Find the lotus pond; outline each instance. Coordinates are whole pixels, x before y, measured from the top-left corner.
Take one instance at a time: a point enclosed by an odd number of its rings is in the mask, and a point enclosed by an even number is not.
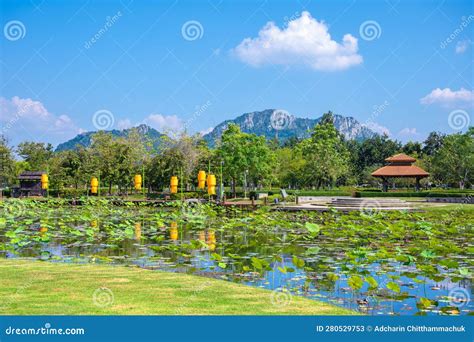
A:
[[[321,300],[372,315],[435,315],[442,314],[459,315],[472,314],[474,307],[472,302],[474,262],[474,211],[463,210],[407,213],[396,211],[366,214],[358,212],[344,213],[333,211],[324,213],[310,212],[286,212],[270,211],[267,207],[251,213],[209,205],[188,205],[175,202],[166,207],[151,207],[124,202],[121,206],[113,205],[108,200],[84,199],[81,206],[72,206],[61,200],[38,201],[30,200],[11,200],[0,202],[0,258],[31,258],[54,262],[93,263],[116,265],[135,265],[148,269],[190,273],[279,291],[275,305],[285,305],[295,295]]]

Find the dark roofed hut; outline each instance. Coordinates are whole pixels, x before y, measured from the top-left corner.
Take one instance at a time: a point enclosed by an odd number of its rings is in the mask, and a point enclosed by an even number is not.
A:
[[[22,173],[18,176],[19,183],[19,187],[13,188],[14,193],[12,194],[14,197],[43,196],[45,195],[46,191],[42,189],[41,176],[47,172],[41,171],[26,171]]]
[[[417,160],[403,153],[401,153],[385,159],[388,165],[378,169],[371,174],[373,177],[377,177],[382,179],[383,183],[383,191],[387,192],[388,188],[388,178],[415,178],[416,182],[416,190],[418,191],[420,188],[420,181],[421,179],[429,176],[429,173],[424,170],[418,166],[412,165]]]

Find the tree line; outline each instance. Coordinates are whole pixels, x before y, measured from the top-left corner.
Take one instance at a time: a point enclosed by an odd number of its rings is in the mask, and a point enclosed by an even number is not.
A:
[[[114,187],[123,193],[130,188],[134,174],[144,174],[146,187],[150,190],[160,191],[168,187],[171,175],[178,176],[186,190],[194,190],[198,170],[215,173],[220,183],[221,170],[225,186],[230,186],[235,195],[237,188],[245,183],[253,188],[276,187],[295,189],[319,189],[350,185],[377,187],[380,181],[370,176],[371,172],[384,165],[384,159],[401,152],[417,158],[416,164],[430,172],[430,177],[423,182],[429,184],[463,188],[474,185],[474,128],[470,127],[467,132],[448,135],[436,132],[431,132],[424,142],[410,142],[403,144],[384,135],[377,135],[362,141],[346,140],[334,127],[332,113],[325,114],[306,139],[291,138],[281,145],[277,139],[268,140],[261,136],[242,132],[237,125],[230,124],[214,148],[210,148],[199,134],[193,135],[183,133],[172,139],[164,135],[157,147],[133,129],[126,137],[115,137],[109,133],[101,131],[92,136],[90,147],[79,146],[74,150],[54,152],[52,144],[26,141],[21,143],[15,148],[11,147],[5,137],[0,137],[0,179],[3,188],[16,184],[18,175],[25,170],[48,171],[51,189],[69,188],[84,189],[89,187],[91,177],[100,175],[101,187],[108,187],[110,193]],[[404,180],[398,180],[399,185],[407,185]]]

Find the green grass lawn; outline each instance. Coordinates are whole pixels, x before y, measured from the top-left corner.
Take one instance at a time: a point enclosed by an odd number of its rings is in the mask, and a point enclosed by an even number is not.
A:
[[[328,304],[295,296],[286,297],[280,302],[270,291],[213,279],[189,275],[146,270],[133,267],[85,265],[76,265],[25,260],[10,260],[0,259],[0,314],[25,315],[130,315],[134,314],[183,315],[312,315],[341,315],[356,314],[355,312]]]
[[[451,213],[455,212],[460,213],[464,212],[469,213],[473,213],[474,211],[474,204],[449,203],[444,204],[432,203],[424,203],[419,206],[424,210],[430,212],[440,212]]]

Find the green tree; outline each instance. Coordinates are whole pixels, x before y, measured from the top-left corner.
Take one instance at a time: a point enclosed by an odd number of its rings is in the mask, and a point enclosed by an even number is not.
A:
[[[402,147],[403,154],[404,153],[411,156],[412,156],[416,158],[420,156],[422,153],[422,145],[420,144],[422,143],[409,141]]]
[[[93,170],[89,177],[95,176],[96,177],[100,177],[100,182],[99,186],[102,187],[103,184],[107,184],[109,188],[109,194],[111,194],[113,182],[116,175],[114,148],[114,139],[112,135],[103,131],[100,131],[91,137],[91,147],[90,147],[92,155]]]
[[[324,125],[326,124],[330,124],[334,125],[334,115],[332,111],[328,111],[328,112],[323,114],[318,124]]]
[[[147,177],[149,180],[149,184],[154,188],[162,189],[169,187],[170,177],[173,176],[178,176],[181,185],[182,180],[180,176],[180,170],[184,167],[183,160],[184,158],[181,152],[174,146],[169,146],[165,148],[158,154],[152,157],[151,161],[147,170]]]
[[[225,174],[231,182],[233,195],[236,196],[236,184],[244,178],[244,172],[248,174],[248,179],[256,185],[272,181],[272,170],[275,163],[275,157],[273,152],[268,146],[264,137],[241,132],[239,126],[232,124],[224,131],[216,152],[219,159],[224,162],[224,166]]]
[[[60,189],[63,187],[73,187],[77,189],[81,187],[85,189],[89,186],[90,179],[94,174],[94,170],[97,166],[92,164],[92,157],[91,150],[82,146],[78,146],[76,150],[67,150],[56,153],[50,161],[49,171],[50,173],[50,188]]]
[[[126,137],[119,138],[115,139],[114,144],[115,148],[114,155],[114,163],[116,166],[116,171],[114,181],[118,186],[120,191],[124,191],[127,187],[131,187],[133,183],[133,176],[136,174],[142,174],[149,158],[150,146],[148,142],[144,141],[137,128],[133,128]]]
[[[15,182],[16,175],[15,172],[15,161],[13,157],[13,150],[9,145],[7,140],[4,136],[0,136],[0,187],[4,187]]]
[[[387,135],[377,135],[361,142],[352,141],[346,143],[346,144],[351,152],[351,158],[352,170],[356,175],[359,182],[367,182],[367,178],[363,175],[367,175],[368,171],[373,169],[378,166],[379,167],[385,164],[385,159],[395,154],[401,150],[401,142],[391,140]]]
[[[303,158],[306,160],[303,177],[305,178],[308,185],[315,186],[319,189],[323,186],[333,186],[339,178],[345,176],[349,170],[349,154],[342,138],[334,126],[331,120],[323,120],[315,126],[310,138],[305,140],[301,144]]]
[[[443,145],[433,157],[431,167],[435,178],[446,183],[457,183],[460,188],[464,189],[465,185],[473,182],[474,166],[474,127],[471,127],[465,134],[461,134],[461,133],[449,135],[444,138]]]
[[[36,171],[44,171],[47,169],[49,160],[53,155],[53,147],[51,144],[32,142],[23,142],[18,145],[17,150],[18,155],[23,158],[24,161],[28,162],[30,169]]]
[[[304,167],[306,162],[302,154],[301,148],[295,146],[294,148],[287,147],[279,148],[276,152],[277,167],[274,169],[275,177],[278,181],[279,185],[286,188],[295,188],[303,186],[303,181],[302,176]]]
[[[423,143],[423,150],[422,148],[423,154],[424,154],[428,156],[432,156],[442,147],[444,139],[446,135],[438,132],[431,132]]]
[[[190,136],[185,133],[181,133],[176,140],[168,137],[162,137],[161,148],[158,155],[153,156],[146,173],[152,178],[150,185],[156,188],[168,187],[171,176],[178,176],[180,184],[184,186],[186,190],[190,190],[192,186],[196,184],[197,170],[199,168],[206,170],[209,160],[209,148],[203,144],[202,138],[198,135]]]

